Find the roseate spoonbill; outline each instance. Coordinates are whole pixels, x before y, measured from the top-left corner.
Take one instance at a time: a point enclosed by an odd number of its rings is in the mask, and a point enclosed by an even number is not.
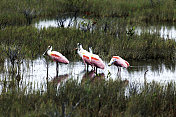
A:
[[[82,59],[86,67],[86,63],[87,65],[87,71],[88,69],[88,65],[91,65],[91,59],[90,55],[91,55],[88,51],[84,50],[81,44],[79,43],[77,43],[77,52]]]
[[[113,64],[118,67],[118,71],[120,71],[120,67],[128,68],[130,66],[128,62],[120,57],[118,56],[113,56],[108,65],[109,66],[111,66]]]
[[[92,47],[89,47],[89,51],[91,55],[90,54],[91,61],[91,65],[95,67],[96,67],[96,74],[97,72],[97,68],[104,69],[105,65],[102,60],[98,55],[94,54],[93,55]]]
[[[95,68],[96,66],[96,74],[97,72],[97,68],[104,69],[105,67],[105,65],[102,60],[99,56],[95,54],[91,54],[91,66],[92,64]]]
[[[89,47],[89,51],[92,56],[93,52],[92,47]],[[92,65],[94,64],[91,65],[93,70],[95,71],[95,66]]]
[[[67,64],[69,63],[68,59],[60,53],[56,51],[52,51],[52,46],[48,46],[48,47],[44,53],[43,55],[44,55],[48,54],[55,62],[56,60],[56,70],[58,76],[58,63],[62,63]]]

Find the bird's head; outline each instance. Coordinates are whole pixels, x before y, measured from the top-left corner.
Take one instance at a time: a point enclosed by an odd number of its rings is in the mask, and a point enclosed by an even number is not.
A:
[[[43,56],[45,56],[47,54],[48,50],[52,50],[52,46],[48,46],[44,53],[43,52]]]
[[[77,47],[78,47],[82,44],[79,43],[77,43]]]
[[[77,46],[76,50],[81,50],[82,48],[82,44],[78,43],[77,42]]]
[[[89,52],[93,54],[92,47],[89,47]]]
[[[108,66],[110,66],[117,60],[114,58],[112,58],[110,62],[109,61]]]
[[[52,46],[49,45],[47,49],[48,50],[52,50]]]

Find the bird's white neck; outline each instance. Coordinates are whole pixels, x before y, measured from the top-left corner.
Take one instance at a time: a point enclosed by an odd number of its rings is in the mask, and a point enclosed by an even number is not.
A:
[[[83,50],[82,45],[80,45],[80,50]]]
[[[83,55],[84,48],[83,50],[82,45],[79,45],[77,52],[81,58]]]
[[[91,46],[90,48],[89,46],[89,51],[92,55],[93,53]]]

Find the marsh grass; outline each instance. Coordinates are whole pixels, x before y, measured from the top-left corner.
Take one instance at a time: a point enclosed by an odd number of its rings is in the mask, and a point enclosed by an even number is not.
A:
[[[73,60],[78,57],[75,49],[78,42],[83,44],[83,48],[88,49],[88,45],[93,47],[93,52],[99,55],[105,59],[112,57],[113,55],[117,55],[121,56],[126,59],[157,59],[174,60],[176,56],[175,57],[176,47],[176,43],[174,40],[161,38],[156,34],[144,33],[140,35],[135,35],[135,34],[130,37],[123,30],[119,37],[112,35],[110,32],[105,33],[96,29],[93,33],[89,32],[84,32],[80,30],[72,28],[51,28],[43,29],[39,30],[34,27],[28,26],[24,26],[22,27],[8,27],[3,30],[0,30],[1,47],[8,46],[6,47],[14,45],[21,48],[21,53],[23,53],[24,57],[34,59],[42,55],[48,46],[48,45],[52,45],[54,50],[58,51],[69,58],[72,58]]]
[[[47,90],[43,92],[41,89],[33,90],[29,90],[25,87],[5,87],[8,89],[1,92],[0,98],[1,106],[0,110],[1,116],[64,116],[62,115],[69,116],[129,116],[170,116],[168,117],[175,116],[175,106],[176,102],[175,97],[175,83],[172,82],[165,85],[161,85],[160,83],[153,82],[142,85],[136,84],[134,83],[126,85],[124,83],[121,79],[111,80],[112,79],[106,80],[100,77],[96,78],[91,82],[89,78],[82,83],[71,79],[64,83],[61,83],[59,86],[53,82],[47,82]]]
[[[66,13],[70,12],[78,14],[84,16],[98,17],[102,18],[107,17],[120,17],[127,18],[132,21],[134,22],[139,21],[151,22],[152,21],[160,21],[175,22],[176,20],[176,13],[175,6],[176,2],[173,0],[136,0],[130,1],[132,0],[122,0],[124,1],[118,0],[82,0],[84,1],[76,0],[49,0],[51,1],[45,0],[18,0],[18,2],[14,0],[1,0],[0,9],[0,24],[1,28],[7,25],[25,25],[29,23],[25,17],[24,12],[26,10],[34,10],[35,12],[39,12],[35,18],[33,18],[34,20],[44,18],[48,18],[55,17],[59,14],[62,13]]]

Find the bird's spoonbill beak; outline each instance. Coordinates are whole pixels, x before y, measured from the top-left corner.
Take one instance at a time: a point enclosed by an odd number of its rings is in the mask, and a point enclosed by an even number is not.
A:
[[[43,54],[44,57],[47,53],[48,49],[49,48],[47,48]]]
[[[77,52],[78,48],[74,48],[74,49],[71,50],[74,51],[76,50]]]
[[[111,60],[108,64],[108,66],[111,66],[115,61],[116,60],[112,59]]]
[[[47,52],[47,49],[43,54],[43,56],[45,56]]]
[[[111,66],[112,64],[113,63],[109,63],[108,66]]]
[[[48,46],[48,47],[43,54],[44,57],[46,55],[48,50],[51,49],[52,51],[52,46]]]

